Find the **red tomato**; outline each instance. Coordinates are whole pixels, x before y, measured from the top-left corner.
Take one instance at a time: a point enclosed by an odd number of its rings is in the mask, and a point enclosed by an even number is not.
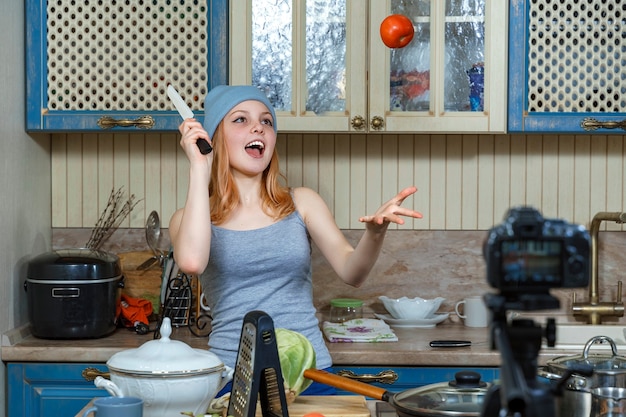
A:
[[[414,33],[414,29],[412,21],[407,16],[399,14],[395,14],[387,17],[383,20],[380,26],[380,35],[383,42],[388,48],[401,48],[406,46],[413,39]]]
[[[303,417],[326,417],[322,414],[317,412],[309,412],[311,413],[304,414]]]

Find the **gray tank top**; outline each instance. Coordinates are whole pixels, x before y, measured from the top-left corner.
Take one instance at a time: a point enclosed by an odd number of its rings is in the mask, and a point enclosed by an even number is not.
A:
[[[299,332],[310,340],[316,352],[316,366],[321,369],[332,366],[332,361],[321,332],[313,303],[311,265],[311,247],[305,224],[299,213],[296,211],[273,225],[258,229],[242,231],[229,230],[212,225],[211,255],[207,268],[201,276],[202,287],[213,318],[209,343],[210,349],[227,365],[234,368],[239,347],[243,319],[246,313],[253,310],[262,310],[272,318],[275,328],[284,328]]]

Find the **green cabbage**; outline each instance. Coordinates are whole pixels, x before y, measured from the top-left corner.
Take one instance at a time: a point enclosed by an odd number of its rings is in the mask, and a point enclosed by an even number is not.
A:
[[[310,341],[303,335],[297,332],[278,327],[275,331],[280,363],[282,373],[288,402],[290,403],[312,383],[310,379],[303,377],[304,370],[316,367],[316,356],[315,351]]]

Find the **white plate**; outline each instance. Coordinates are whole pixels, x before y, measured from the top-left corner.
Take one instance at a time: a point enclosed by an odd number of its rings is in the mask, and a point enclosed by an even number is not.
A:
[[[396,319],[389,315],[385,314],[375,314],[376,317],[384,321],[388,324],[393,327],[418,328],[432,328],[436,326],[436,324],[441,323],[449,317],[449,313],[444,313],[442,314],[437,314],[431,318],[421,319]]]

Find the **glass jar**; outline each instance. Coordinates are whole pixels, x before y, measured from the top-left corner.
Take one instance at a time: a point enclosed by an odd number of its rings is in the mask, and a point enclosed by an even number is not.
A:
[[[363,301],[357,299],[339,298],[330,300],[330,321],[336,323],[342,323],[349,320],[361,318],[363,317]]]

